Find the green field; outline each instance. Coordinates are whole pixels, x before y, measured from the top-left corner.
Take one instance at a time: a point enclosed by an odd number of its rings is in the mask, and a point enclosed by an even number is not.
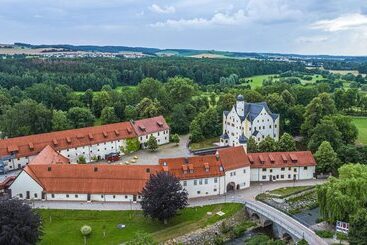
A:
[[[80,232],[81,226],[88,225],[92,227],[92,232],[88,239],[88,244],[92,245],[97,244],[119,244],[132,239],[136,232],[143,232],[151,234],[156,241],[164,241],[171,238],[182,235],[214,223],[220,220],[231,216],[242,208],[242,204],[223,204],[211,205],[195,208],[186,208],[166,225],[158,221],[152,221],[150,218],[144,217],[142,211],[97,211],[75,210],[47,210],[43,209],[39,211],[43,219],[44,235],[40,244],[74,244],[83,244],[83,238]],[[121,230],[116,227],[119,224],[125,224],[126,228]],[[223,211],[226,215],[220,216],[214,214],[219,211]],[[207,212],[212,212],[212,215],[208,215]],[[105,231],[106,237],[103,236],[103,231]]]
[[[352,120],[358,129],[358,134],[357,143],[360,144],[367,144],[367,117],[353,117]]]
[[[190,145],[190,149],[195,150],[206,148],[212,147],[214,146],[213,144],[217,142],[219,142],[219,137],[214,137],[212,138],[206,139],[200,142],[195,143],[191,143]]]
[[[274,80],[279,80],[278,75],[279,74],[272,74],[268,75],[260,75],[248,77],[245,79],[250,80],[251,80],[249,84],[250,84],[251,88],[254,88],[261,87],[263,81],[270,78],[274,78]],[[303,85],[316,83],[316,81],[321,80],[324,78],[320,75],[314,74],[316,75],[312,75],[312,80],[305,80],[298,77],[293,77],[299,79]],[[286,78],[290,78],[292,77],[288,77]]]
[[[296,186],[294,187],[287,187],[276,189],[269,192],[272,194],[279,195],[280,197],[292,195],[292,194],[304,191],[305,190],[310,189],[310,186]]]

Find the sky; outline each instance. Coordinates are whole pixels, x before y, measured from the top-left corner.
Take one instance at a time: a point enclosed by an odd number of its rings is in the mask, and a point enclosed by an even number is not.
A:
[[[34,44],[71,44],[114,45],[140,47],[195,49],[254,52],[347,55],[367,55],[367,0],[171,0],[167,1],[125,0],[0,0],[0,43],[24,42]]]

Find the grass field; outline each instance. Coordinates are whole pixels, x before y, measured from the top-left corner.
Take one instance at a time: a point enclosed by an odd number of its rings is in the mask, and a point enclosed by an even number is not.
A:
[[[219,204],[193,208],[186,208],[166,225],[157,221],[153,221],[149,218],[144,217],[142,211],[97,211],[75,210],[38,210],[43,219],[44,235],[40,245],[53,244],[71,244],[75,245],[79,244],[83,244],[83,238],[80,232],[81,226],[88,225],[92,227],[92,232],[88,239],[88,244],[92,245],[97,244],[119,244],[132,239],[136,232],[143,232],[151,234],[156,241],[164,241],[171,238],[182,235],[187,233],[214,223],[220,220],[231,216],[242,208],[242,204]],[[125,224],[127,227],[121,230],[116,227],[119,224]],[[226,214],[220,217],[214,213],[222,211]],[[209,216],[206,212],[212,212],[213,214]],[[103,236],[103,231],[105,231],[106,237]]]
[[[271,194],[275,194],[281,196],[288,196],[293,194],[296,193],[306,190],[310,188],[310,186],[296,186],[294,187],[286,187],[277,189],[270,191]]]
[[[358,134],[357,143],[360,144],[367,144],[367,117],[353,117],[352,120],[354,124],[355,124],[358,129]]]

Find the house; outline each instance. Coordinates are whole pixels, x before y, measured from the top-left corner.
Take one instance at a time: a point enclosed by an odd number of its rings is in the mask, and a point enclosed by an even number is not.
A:
[[[0,168],[5,172],[21,168],[30,162],[43,149],[47,146],[51,146],[62,155],[70,160],[71,163],[77,163],[80,157],[83,156],[87,162],[98,159],[104,159],[105,156],[111,153],[118,153],[122,147],[126,147],[126,140],[132,138],[138,138],[143,145],[146,141],[146,137],[152,135],[156,136],[159,145],[164,144],[169,142],[169,127],[162,116],[144,119],[134,122],[122,122],[98,126],[75,129],[53,132],[6,139],[0,140]]]
[[[22,199],[70,201],[89,201],[128,202],[141,200],[140,194],[151,174],[163,171],[175,175],[180,181],[183,188],[187,190],[190,198],[220,195],[231,191],[249,188],[252,181],[267,181],[290,180],[313,179],[316,163],[311,152],[290,152],[256,153],[247,154],[242,146],[220,149],[214,154],[208,155],[160,159],[156,165],[121,165],[99,164],[69,164],[69,160],[50,146],[47,146],[23,169],[10,186],[12,197]]]
[[[251,172],[251,181],[266,181],[289,180],[300,180],[311,179],[314,177],[315,173],[316,162],[311,152],[309,151],[301,151],[299,152],[275,152],[253,153],[248,153],[248,157],[250,162]]]
[[[269,136],[277,141],[279,138],[279,115],[271,112],[266,102],[254,103],[246,103],[243,95],[238,95],[236,103],[230,111],[223,111],[223,133],[220,138],[220,146],[234,146],[243,145],[246,149],[248,138],[253,137],[257,143],[261,141],[266,137]]]
[[[156,138],[158,145],[169,143],[169,137],[170,129],[163,116],[159,116],[157,117],[143,119],[135,121],[132,120],[131,123],[134,128],[134,129],[143,148],[147,146],[146,144],[150,137],[150,136],[154,136]]]

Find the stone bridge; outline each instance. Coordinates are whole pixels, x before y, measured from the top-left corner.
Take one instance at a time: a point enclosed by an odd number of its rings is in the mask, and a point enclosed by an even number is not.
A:
[[[263,227],[267,226],[272,224],[274,232],[276,236],[282,239],[288,240],[292,240],[296,243],[300,240],[304,239],[311,245],[322,245],[327,244],[323,239],[318,236],[310,229],[286,214],[268,205],[258,201],[253,201],[248,200],[242,201],[246,206],[246,210],[251,218],[258,219]]]

